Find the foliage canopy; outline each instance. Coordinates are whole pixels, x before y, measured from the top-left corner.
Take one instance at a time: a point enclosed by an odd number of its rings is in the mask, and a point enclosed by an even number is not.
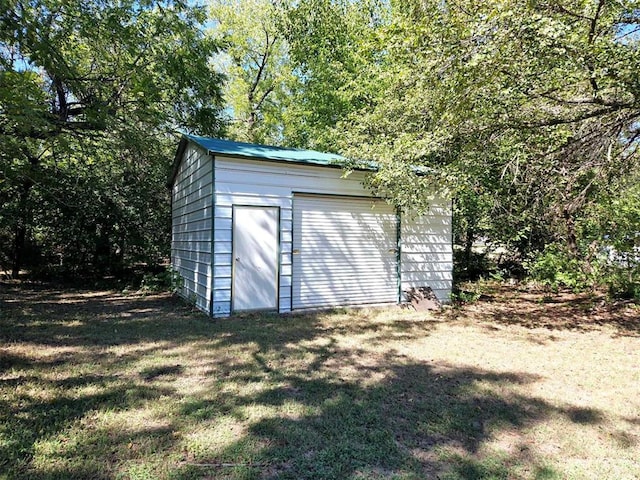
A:
[[[571,258],[585,257],[586,228],[593,211],[613,208],[615,198],[633,200],[627,189],[637,181],[640,108],[638,93],[640,6],[638,1],[568,0],[560,2],[500,0],[468,3],[434,0],[395,2],[308,0],[299,2],[289,16],[293,57],[301,66],[308,86],[307,103],[319,115],[327,110],[311,91],[348,92],[343,109],[333,109],[323,128],[325,145],[332,144],[352,158],[374,159],[383,167],[369,180],[372,187],[404,209],[425,209],[433,189],[449,192],[455,199],[456,241],[468,255],[477,240],[508,248],[520,261],[552,244],[560,244]],[[640,228],[630,222],[624,235],[632,239]],[[418,164],[427,169],[428,174],[417,178],[411,168]],[[599,224],[599,243],[606,245],[604,225]],[[360,17],[348,12],[367,12]]]
[[[213,135],[221,132],[221,76],[211,68],[209,59],[219,46],[200,32],[205,12],[178,1],[121,1],[3,0],[0,16],[0,177],[2,258],[16,276],[28,258],[33,263],[57,263],[73,269],[88,265],[118,269],[124,261],[151,260],[165,255],[168,236],[168,197],[164,185],[173,143],[170,132],[177,128]]]
[[[17,271],[27,255],[45,263],[105,265],[113,269],[137,259],[147,261],[167,254],[169,202],[163,186],[174,140],[169,132],[176,129],[251,141],[336,151],[356,160],[375,160],[382,167],[369,178],[369,187],[407,212],[426,210],[436,191],[454,199],[455,241],[468,266],[476,241],[504,248],[520,263],[547,265],[565,262],[596,278],[596,258],[613,249],[626,259],[630,286],[637,284],[640,105],[640,2],[636,0],[489,1],[389,0],[210,1],[206,9],[179,1],[163,0],[127,1],[1,0],[0,21],[0,220],[1,262]]]

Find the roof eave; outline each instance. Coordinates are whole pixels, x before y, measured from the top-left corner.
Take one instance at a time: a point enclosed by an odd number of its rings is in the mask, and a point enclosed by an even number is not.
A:
[[[178,173],[183,157],[185,150],[190,143],[197,145],[205,151],[208,155],[259,161],[266,161],[287,164],[295,163],[294,164],[328,168],[348,169],[356,171],[374,171],[378,170],[378,166],[369,162],[364,163],[352,162],[346,159],[338,158],[331,162],[288,158],[283,157],[265,156],[261,157],[236,153],[230,153],[213,150],[204,146],[195,139],[188,135],[182,134],[179,145],[174,158],[170,176],[167,183],[167,188],[172,188]]]

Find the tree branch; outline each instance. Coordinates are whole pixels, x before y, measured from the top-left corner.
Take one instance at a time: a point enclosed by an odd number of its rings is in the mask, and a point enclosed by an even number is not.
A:
[[[557,2],[553,2],[550,8],[552,11],[556,11],[556,12],[565,14],[572,17],[583,20],[591,20],[591,18],[577,13],[570,10],[565,7]]]
[[[599,97],[578,98],[572,99],[565,99],[545,94],[540,94],[537,98],[544,98],[559,103],[571,105],[599,105],[618,109],[621,108],[633,108],[633,102],[610,101]]]
[[[591,47],[597,35],[597,26],[605,0],[599,0],[594,17],[591,19],[590,24],[588,36],[588,43]],[[594,97],[598,97],[599,87],[595,77],[595,69],[593,64],[591,61],[587,61],[587,66],[589,71],[590,77],[590,83],[594,93]]]
[[[270,85],[263,93],[260,98],[260,100],[256,103],[255,110],[259,110],[266,99],[267,96],[274,90],[274,86]]]
[[[520,123],[520,126],[524,128],[536,128],[571,124],[579,122],[600,116],[610,114],[623,109],[624,107],[609,107],[608,107],[591,111],[587,113],[571,118],[553,118],[534,123]]]
[[[266,29],[263,29],[265,36],[265,45],[263,54],[261,56],[260,61],[258,65],[258,70],[253,81],[248,93],[249,103],[252,104],[253,102],[253,98],[258,85],[263,75],[266,68],[272,47],[275,43],[277,37],[275,37],[270,42],[269,33]]]

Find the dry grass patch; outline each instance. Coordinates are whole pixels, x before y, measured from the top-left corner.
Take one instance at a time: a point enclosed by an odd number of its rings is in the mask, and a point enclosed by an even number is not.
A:
[[[212,321],[164,295],[138,296],[102,291],[64,291],[0,283],[0,478],[195,479],[327,478],[344,479],[640,479],[640,324],[638,307],[628,304],[609,307],[596,298],[495,286],[479,303],[433,315],[398,309],[338,311],[296,316],[258,315]]]

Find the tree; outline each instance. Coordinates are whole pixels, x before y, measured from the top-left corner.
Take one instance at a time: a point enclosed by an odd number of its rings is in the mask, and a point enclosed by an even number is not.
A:
[[[431,192],[439,190],[454,196],[456,241],[468,252],[477,237],[513,249],[521,260],[551,244],[562,244],[570,257],[585,258],[585,220],[594,207],[614,199],[622,191],[610,188],[617,178],[627,177],[640,167],[638,153],[640,106],[638,92],[640,12],[638,0],[614,2],[585,0],[468,2],[429,0],[381,2],[371,20],[350,13],[371,11],[371,1],[305,0],[289,12],[289,38],[292,43],[292,56],[303,77],[303,103],[313,124],[306,130],[325,147],[331,147],[354,159],[375,160],[381,168],[368,178],[370,186],[401,208],[421,211],[429,205]]]
[[[393,3],[391,21],[379,30],[376,58],[359,75],[376,81],[359,82],[360,95],[367,94],[371,102],[350,113],[340,124],[343,150],[361,158],[373,158],[383,166],[371,182],[402,205],[424,198],[422,187],[446,185],[465,196],[493,194],[495,200],[485,206],[493,236],[522,248],[540,248],[551,239],[562,239],[570,251],[576,252],[576,220],[607,182],[636,168],[639,108],[637,74],[639,57],[636,31],[637,2],[570,1],[562,2],[484,2],[473,5],[435,1]],[[412,164],[431,168],[431,182],[407,174]]]
[[[463,13],[466,22],[468,17],[475,28],[465,37],[479,45],[469,63],[478,62],[490,75],[462,70],[480,83],[468,93],[472,100],[471,109],[482,113],[461,117],[475,122],[474,131],[490,132],[483,142],[494,147],[503,178],[526,196],[514,196],[521,206],[516,211],[533,214],[531,221],[550,227],[550,237],[563,241],[571,254],[577,254],[578,243],[576,225],[586,206],[598,199],[598,192],[607,186],[611,179],[631,171],[638,165],[635,147],[639,110],[637,82],[633,73],[638,67],[637,43],[628,36],[634,25],[638,2],[579,1],[561,2],[497,2],[474,14]]]
[[[291,69],[288,55],[288,45],[280,27],[280,9],[270,0],[215,0],[210,3],[209,11],[213,26],[208,32],[214,40],[225,45],[225,50],[218,55],[218,61],[229,78],[225,89],[225,98],[231,118],[228,133],[233,139],[258,143],[280,144],[283,139],[283,127],[286,111],[290,103],[290,90],[297,80]]]
[[[154,230],[160,228],[166,245],[167,220],[153,213],[159,196],[168,205],[166,193],[160,193],[172,143],[170,132],[176,128],[208,134],[221,132],[221,76],[211,69],[209,59],[219,46],[202,35],[201,24],[205,18],[203,10],[172,1],[108,1],[4,0],[0,14],[0,120],[0,197],[3,201],[0,217],[5,221],[0,237],[11,239],[12,251],[2,253],[11,260],[12,273],[16,276],[26,261],[27,248],[47,249],[46,255],[64,254],[65,260],[79,265],[90,257],[75,254],[92,250],[92,259],[124,257],[128,244],[135,243],[148,250],[156,240]]]
[[[380,0],[303,0],[283,7],[283,28],[290,46],[290,54],[294,69],[299,79],[284,127],[285,135],[289,144],[336,152],[341,147],[338,143],[344,129],[335,127],[354,112],[366,110],[371,106],[366,88],[378,88],[372,84],[380,79],[367,77],[369,65],[377,62],[376,56],[380,53],[375,36],[380,26],[385,22],[388,11],[387,2]]]

